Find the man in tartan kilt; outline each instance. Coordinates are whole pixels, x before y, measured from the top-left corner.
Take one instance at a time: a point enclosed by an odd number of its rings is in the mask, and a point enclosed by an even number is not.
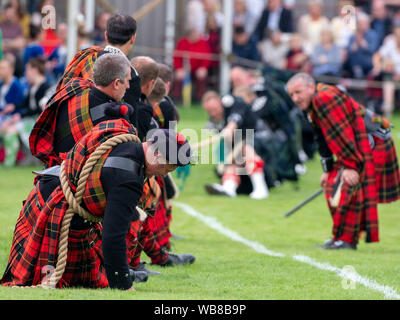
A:
[[[365,242],[379,242],[377,203],[388,203],[400,199],[400,175],[395,146],[389,129],[390,124],[381,117],[370,112],[352,98],[335,86],[322,84],[316,85],[312,77],[304,73],[299,73],[291,78],[287,84],[289,94],[298,107],[306,113],[314,128],[324,171],[320,180],[327,199],[332,197],[339,182],[343,186],[336,189],[340,196],[339,204],[335,207],[329,200],[328,206],[332,216],[333,224],[333,237],[323,244],[324,249],[356,249],[362,230],[366,233]]]
[[[75,78],[92,79],[93,67],[96,60],[101,56],[108,53],[112,53],[120,55],[129,61],[127,57],[133,47],[136,38],[137,24],[134,18],[128,15],[121,15],[117,14],[110,17],[107,22],[107,28],[105,34],[107,45],[104,49],[98,46],[92,46],[86,49],[79,51],[65,69],[64,73],[57,86],[56,91],[58,91],[66,85],[67,83]],[[140,88],[140,78],[135,68],[131,66],[131,77],[129,87],[124,96],[124,101],[134,107],[134,113],[131,118],[131,122],[137,127],[136,119],[137,115],[136,105],[139,101],[141,93]]]
[[[190,147],[185,137],[172,131],[157,130],[149,141],[143,143],[131,141],[121,142],[106,150],[91,169],[85,183],[81,206],[94,216],[103,218],[102,227],[96,222],[88,222],[79,215],[75,214],[72,219],[68,239],[68,252],[65,270],[60,280],[56,282],[56,287],[67,287],[80,286],[92,288],[110,287],[124,290],[131,289],[135,274],[129,269],[127,253],[127,234],[133,222],[139,223],[139,214],[136,209],[143,192],[144,176],[164,175],[179,167],[190,163]],[[89,131],[72,149],[65,158],[63,167],[54,167],[38,172],[39,176],[38,181],[25,203],[16,225],[9,261],[3,277],[0,281],[3,285],[27,286],[40,284],[46,281],[46,271],[51,270],[55,267],[60,253],[58,251],[62,221],[69,205],[66,199],[64,187],[60,185],[60,170],[64,170],[68,185],[73,193],[77,191],[79,178],[86,161],[102,144],[115,137],[128,134],[132,136],[135,131],[132,125],[125,119],[103,121]]]

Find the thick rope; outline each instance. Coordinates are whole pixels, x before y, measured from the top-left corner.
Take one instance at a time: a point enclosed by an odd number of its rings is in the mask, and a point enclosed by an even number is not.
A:
[[[122,135],[115,136],[102,143],[90,156],[83,167],[80,174],[76,191],[74,195],[69,187],[65,171],[65,162],[63,161],[61,165],[60,178],[63,192],[68,203],[69,207],[64,216],[61,227],[58,248],[58,258],[55,270],[46,283],[42,283],[42,287],[54,288],[61,278],[65,270],[67,260],[68,246],[68,239],[70,224],[75,213],[79,214],[83,219],[94,222],[98,222],[102,221],[102,218],[91,214],[80,206],[85,189],[87,179],[89,176],[100,157],[106,153],[110,149],[121,143],[130,142],[141,142],[139,138],[132,134],[120,134]]]

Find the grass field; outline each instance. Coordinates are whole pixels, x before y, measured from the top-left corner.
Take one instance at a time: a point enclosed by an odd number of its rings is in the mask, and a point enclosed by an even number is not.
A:
[[[172,239],[174,253],[193,253],[197,259],[193,265],[168,268],[154,267],[149,268],[162,272],[160,276],[151,277],[147,283],[135,284],[136,292],[125,292],[109,289],[95,290],[79,289],[47,290],[36,288],[21,289],[0,287],[0,299],[135,299],[139,300],[156,299],[170,300],[193,299],[228,299],[232,300],[241,299],[255,300],[262,299],[391,299],[400,297],[400,266],[399,262],[400,246],[400,202],[379,206],[380,242],[375,244],[360,243],[357,251],[326,251],[314,246],[330,237],[331,220],[322,195],[286,220],[282,215],[319,188],[320,165],[318,158],[307,162],[307,174],[302,176],[298,187],[290,182],[272,190],[269,198],[265,200],[252,200],[245,196],[239,196],[234,199],[207,196],[203,184],[217,181],[210,165],[199,165],[191,168],[191,174],[173,212],[172,232],[186,238],[184,240]],[[23,201],[32,187],[32,168],[22,168],[8,169],[0,168],[0,273],[2,274],[6,266],[15,224]],[[178,129],[190,128],[201,129],[206,119],[204,112],[199,108],[181,110],[181,122]],[[392,133],[400,151],[400,116],[392,119],[396,126]],[[359,276],[354,284],[345,279],[341,270],[356,270]],[[181,204],[188,205],[198,216],[187,215],[188,209]],[[278,255],[271,255],[267,249]]]

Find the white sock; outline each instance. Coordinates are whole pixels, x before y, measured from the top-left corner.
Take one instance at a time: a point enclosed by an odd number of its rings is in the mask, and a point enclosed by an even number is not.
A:
[[[263,172],[259,172],[257,173],[253,173],[250,177],[252,183],[253,189],[252,193],[251,191],[250,197],[254,199],[263,199],[268,197],[269,195],[268,187],[265,181],[264,174]]]
[[[222,185],[223,189],[230,195],[228,196],[235,197],[236,195],[236,190],[238,186],[238,184],[233,180],[225,180]]]

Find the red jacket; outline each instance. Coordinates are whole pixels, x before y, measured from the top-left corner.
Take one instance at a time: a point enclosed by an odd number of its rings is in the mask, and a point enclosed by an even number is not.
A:
[[[196,53],[207,54],[211,55],[212,51],[210,47],[208,42],[203,38],[202,38],[196,42],[191,42],[186,38],[181,38],[178,42],[175,50],[174,57],[174,69],[183,69],[184,65],[183,59],[181,53],[176,51],[189,51],[190,60],[191,72],[195,72],[197,70],[201,67],[208,68],[211,64],[211,60],[206,58],[206,59],[202,58],[200,59],[196,58],[192,58],[192,53]]]

